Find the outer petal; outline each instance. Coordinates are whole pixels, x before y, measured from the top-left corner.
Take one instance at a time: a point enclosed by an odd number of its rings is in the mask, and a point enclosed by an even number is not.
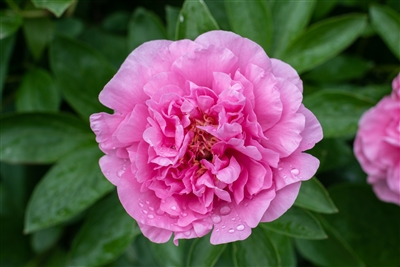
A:
[[[304,131],[301,133],[302,139],[299,146],[299,150],[304,151],[312,148],[318,142],[322,140],[323,136],[322,128],[319,122],[315,116],[311,111],[304,107],[303,103],[300,107],[298,112],[304,115],[305,119],[305,124]]]
[[[303,92],[303,87],[302,82],[296,70],[294,69],[288,64],[278,59],[271,58],[272,70],[272,74],[273,72],[274,76],[282,78],[294,84],[300,91],[301,92]]]
[[[99,145],[103,152],[107,153],[113,150],[117,147],[123,145],[119,142],[118,142],[114,136],[115,131],[124,119],[124,116],[120,114],[115,114],[111,115],[103,112],[102,113],[98,113],[90,115],[90,124],[91,128],[96,135],[96,140],[99,144]]]
[[[153,242],[158,243],[164,243],[168,241],[171,237],[172,235],[172,231],[162,229],[155,227],[149,226],[144,224],[138,223],[139,226],[144,236],[145,236],[150,240]]]
[[[133,51],[124,62],[118,71],[115,75],[104,88],[99,95],[99,99],[102,104],[116,111],[127,112],[131,111],[136,104],[143,103],[149,97],[143,92],[143,87],[150,76],[154,74],[152,66],[153,64],[153,57],[163,48],[168,46],[172,41],[158,40],[144,43]]]
[[[373,184],[373,189],[379,199],[386,202],[394,203],[400,206],[400,195],[390,190],[385,180],[382,180]]]
[[[283,188],[283,189],[279,190],[276,192],[276,196],[272,201],[268,209],[263,216],[261,220],[261,222],[270,222],[278,218],[288,210],[293,204],[298,195],[300,189],[301,183],[302,182],[299,182],[292,184]]]
[[[238,58],[238,67],[244,70],[246,66],[250,63],[254,64],[267,71],[271,71],[271,62],[262,47],[256,43],[246,38],[244,38],[234,33],[225,31],[210,31],[198,36],[195,40],[195,42],[202,45],[206,47],[210,45],[227,48],[233,52]]]

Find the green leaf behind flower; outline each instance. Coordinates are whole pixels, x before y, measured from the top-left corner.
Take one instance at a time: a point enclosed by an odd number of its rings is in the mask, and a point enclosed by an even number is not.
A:
[[[341,52],[356,40],[362,33],[366,25],[367,19],[365,15],[351,14],[324,20],[313,25],[305,32],[292,41],[288,47],[283,53],[281,59],[291,65],[300,73],[313,68],[323,63]]]
[[[319,180],[314,177],[309,180],[302,183],[300,191],[298,196],[294,204],[299,207],[322,213],[334,213],[338,212],[338,211],[327,191],[324,187],[319,181]]]
[[[56,0],[58,1],[52,0],[32,0],[33,5],[38,8],[43,8],[48,10],[58,17],[60,17],[73,3],[77,1],[78,0]]]
[[[324,138],[345,137],[353,137],[356,133],[358,126],[358,122],[362,114],[369,108],[375,104],[369,99],[357,94],[349,92],[336,90],[321,90],[304,98],[304,105],[308,108],[315,114],[322,126],[324,134]]]
[[[68,264],[68,266],[101,266],[114,260],[122,254],[133,240],[134,237],[140,233],[140,231],[135,221],[128,215],[119,201],[117,194],[115,192],[95,205],[88,214],[84,224],[74,238]]]
[[[247,1],[237,1],[225,0],[225,4],[226,10],[230,24],[234,32],[244,37],[251,39],[257,43],[268,53],[270,49],[272,38],[272,22],[271,13],[268,5],[263,0]]]
[[[98,95],[107,82],[112,78],[115,73],[114,67],[106,60],[102,54],[83,43],[65,37],[57,36],[51,45],[50,50],[50,61],[52,70],[56,77],[57,83],[68,103],[87,121],[91,114],[102,111],[110,111],[98,101]]]
[[[400,60],[400,14],[394,10],[387,6],[371,5],[369,11],[371,18],[372,25],[373,27],[388,46],[395,56]]]
[[[2,144],[0,147],[0,160],[12,163],[52,163],[86,143],[93,142],[94,136],[87,124],[73,116],[65,114],[39,113],[28,113],[24,114],[14,114],[1,117],[0,138]]]
[[[195,240],[191,246],[187,263],[186,267],[195,266],[206,266],[213,267],[216,263],[221,255],[227,247],[227,244],[214,245],[210,244],[210,235],[205,236],[205,237]]]
[[[264,223],[260,224],[265,228],[287,236],[304,239],[322,239],[327,238],[327,236],[320,224],[320,222],[309,211],[293,206],[280,217],[272,222]]]
[[[205,32],[219,29],[218,24],[212,16],[206,4],[201,0],[196,0],[192,1],[186,0],[184,3],[179,15],[178,21],[176,27],[176,39],[190,39],[194,40],[196,37]]]
[[[53,226],[66,221],[74,217],[94,203],[105,194],[112,190],[113,186],[105,179],[100,170],[98,162],[102,154],[97,145],[93,145],[80,147],[69,154],[52,167],[37,185],[28,204],[25,221],[25,232],[29,233]]]
[[[9,36],[10,36],[16,32],[22,24],[23,20],[21,15],[13,11],[7,10],[1,10],[0,13],[0,26],[1,24],[0,31],[0,40],[1,40]]]

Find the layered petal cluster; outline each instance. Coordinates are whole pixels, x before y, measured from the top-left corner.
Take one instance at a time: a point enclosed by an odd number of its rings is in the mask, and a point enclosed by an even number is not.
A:
[[[281,216],[293,203],[297,196],[302,181],[311,178],[319,167],[319,161],[312,156],[302,152],[311,148],[322,139],[322,129],[316,118],[302,103],[302,82],[294,69],[280,60],[270,59],[259,45],[250,40],[227,31],[212,31],[201,35],[195,40],[166,41],[161,40],[144,43],[130,54],[114,77],[104,88],[99,97],[102,104],[114,110],[114,114],[100,113],[91,115],[91,127],[104,154],[99,163],[104,174],[117,188],[120,200],[125,209],[138,223],[144,235],[154,242],[167,242],[174,233],[174,240],[202,237],[211,231],[211,244],[217,244],[246,239],[260,222],[269,222]]]
[[[354,145],[355,156],[368,176],[367,180],[372,186],[378,198],[383,201],[393,203],[400,205],[400,73],[394,80],[392,84],[393,90],[391,95],[385,97],[375,106],[364,113],[359,122],[359,126]]]

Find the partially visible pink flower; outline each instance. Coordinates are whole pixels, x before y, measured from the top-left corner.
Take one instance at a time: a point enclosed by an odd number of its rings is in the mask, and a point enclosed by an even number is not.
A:
[[[257,224],[275,220],[291,207],[298,194],[301,182],[312,177],[319,166],[319,161],[312,156],[302,152],[313,147],[322,137],[322,129],[316,118],[302,103],[302,82],[293,68],[277,59],[270,59],[259,45],[250,40],[230,32],[212,31],[199,36],[195,41],[181,40],[176,42],[161,40],[144,43],[130,54],[117,73],[100,94],[100,102],[114,110],[114,114],[98,113],[91,116],[91,126],[102,151],[106,154],[99,163],[104,174],[117,188],[120,200],[125,209],[138,223],[144,235],[154,242],[167,242],[174,233],[174,240],[201,237],[212,231],[211,243],[217,244],[246,239]]]
[[[383,98],[376,106],[364,113],[359,123],[359,127],[354,146],[355,155],[362,167],[368,176],[368,183],[372,184],[374,190],[378,198],[386,202],[394,203],[400,206],[400,73],[394,80],[392,84],[393,90],[392,94]]]

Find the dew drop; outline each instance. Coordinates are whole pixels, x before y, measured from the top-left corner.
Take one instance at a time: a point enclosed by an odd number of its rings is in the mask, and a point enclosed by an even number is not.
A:
[[[237,219],[233,217],[233,218],[230,219],[233,221],[235,221]]]
[[[186,217],[188,214],[184,212],[181,214],[183,217]]]
[[[148,206],[150,203],[149,201],[145,201],[145,202]]]
[[[142,202],[140,202],[138,203],[139,207],[143,207],[144,206]]]
[[[226,215],[230,213],[231,211],[230,207],[226,206],[224,206],[220,208],[220,214],[222,215]]]
[[[224,225],[223,224],[221,228],[223,229],[227,226]]]
[[[184,235],[188,237],[189,236],[190,236],[191,231],[189,230],[187,231],[186,232],[185,230]]]
[[[176,206],[172,206],[171,209],[175,211],[177,208]]]
[[[155,212],[159,215],[163,215],[164,212],[160,209],[159,209]]]
[[[277,169],[280,171],[282,171],[284,169],[280,167],[280,168]]]
[[[118,177],[120,177],[124,174],[125,170],[122,169],[117,172]]]
[[[219,215],[215,214],[212,216],[212,221],[215,223],[220,223],[221,221],[221,217]]]
[[[141,211],[145,214],[149,213],[148,212],[148,211],[144,209],[144,210]]]
[[[287,177],[288,176],[284,175],[283,178],[286,179]]]
[[[247,203],[245,203],[244,206],[246,207],[250,204]]]
[[[243,231],[245,227],[245,226],[241,224],[239,225],[235,228],[239,231]]]
[[[154,219],[154,215],[150,214],[146,216],[150,219]]]
[[[219,232],[219,229],[214,230],[217,232]]]
[[[179,19],[181,23],[184,21],[184,18],[181,14],[179,18]]]
[[[149,205],[149,210],[154,211],[154,207],[150,206]]]
[[[291,173],[294,175],[298,175],[300,173],[298,169],[294,168],[291,170]]]
[[[231,234],[235,232],[236,231],[232,228],[228,230],[229,234],[230,232]]]

